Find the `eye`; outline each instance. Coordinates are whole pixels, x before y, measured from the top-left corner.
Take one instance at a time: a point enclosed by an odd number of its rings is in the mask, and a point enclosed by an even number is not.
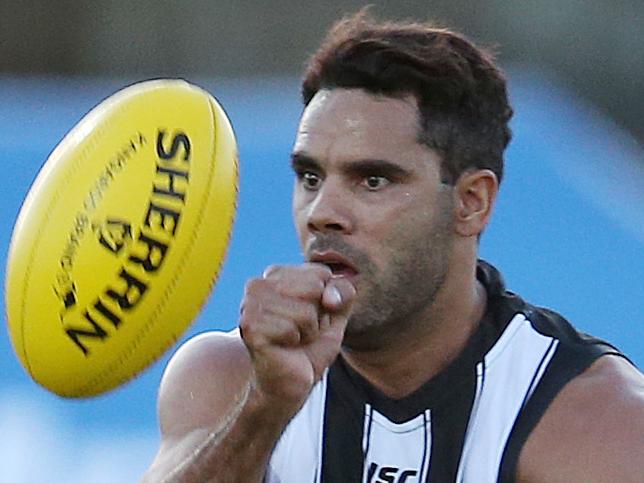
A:
[[[383,188],[388,185],[390,181],[387,177],[383,176],[374,175],[370,175],[363,179],[362,183],[368,190],[372,191],[376,191]]]
[[[315,190],[319,188],[321,182],[321,178],[315,173],[311,171],[304,171],[296,174],[303,185],[305,189],[311,190]]]

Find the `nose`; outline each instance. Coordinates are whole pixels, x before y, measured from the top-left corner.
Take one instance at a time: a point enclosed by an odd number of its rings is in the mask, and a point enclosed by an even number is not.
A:
[[[310,203],[308,207],[307,220],[307,227],[312,232],[332,232],[349,233],[353,228],[353,218],[351,214],[351,200],[346,195],[338,184],[328,178],[317,192],[315,197]]]

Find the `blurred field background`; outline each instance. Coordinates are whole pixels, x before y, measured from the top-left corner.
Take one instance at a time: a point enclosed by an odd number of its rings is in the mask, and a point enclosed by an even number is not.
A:
[[[482,0],[478,2],[448,0],[442,1],[372,2],[375,13],[383,17],[431,19],[460,30],[481,44],[497,46],[500,62],[507,72],[516,115],[512,123],[514,138],[506,156],[507,172],[494,220],[482,241],[482,256],[500,267],[510,288],[534,303],[559,310],[581,329],[612,341],[641,367],[644,362],[644,327],[641,306],[644,296],[644,89],[644,3],[640,0]],[[32,180],[56,143],[96,103],[129,83],[152,77],[183,77],[210,90],[226,108],[239,138],[242,177],[239,211],[228,258],[213,296],[183,340],[205,330],[234,328],[245,279],[260,274],[269,263],[297,263],[300,259],[290,217],[291,175],[287,159],[300,112],[298,79],[303,64],[334,19],[365,4],[353,1],[302,2],[292,1],[106,1],[78,2],[68,0],[8,2],[0,2],[0,160],[4,174],[0,186],[0,266],[4,267],[13,223]],[[154,456],[158,443],[155,408],[157,385],[171,352],[137,379],[111,394],[85,401],[63,400],[34,385],[16,360],[5,329],[0,337],[0,482],[19,483],[136,482]]]

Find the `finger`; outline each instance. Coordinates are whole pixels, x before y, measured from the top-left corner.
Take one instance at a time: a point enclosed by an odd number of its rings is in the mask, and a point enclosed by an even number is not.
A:
[[[344,334],[350,315],[356,293],[355,287],[347,280],[339,278],[340,279],[332,279],[327,286],[329,288],[324,290],[327,297],[323,297],[322,304],[325,311],[329,314],[328,323],[323,332],[325,338],[333,339],[340,343],[343,340]]]
[[[273,276],[280,271],[280,270],[284,268],[278,265],[271,265],[265,269],[262,275],[262,278],[266,279]]]
[[[334,284],[330,284],[325,287],[321,298],[322,308],[328,311],[335,311],[341,308],[343,304],[342,294]]]
[[[269,267],[264,271],[263,278],[273,286],[276,291],[284,295],[308,299],[309,300],[319,300],[327,282],[331,277],[332,274],[329,268],[323,265],[307,263],[299,266],[273,266]]]
[[[326,280],[330,279],[332,275],[331,269],[326,265],[318,263],[311,263],[307,262],[299,265],[272,265],[266,268],[263,273],[262,278],[267,278],[280,277],[291,272],[302,273],[310,272]]]
[[[271,290],[263,280],[250,282],[247,287],[247,294],[244,299],[240,325],[246,333],[250,332],[253,336],[253,343],[260,344],[266,342],[270,342],[280,345],[291,345],[310,342],[318,338],[319,330],[319,311],[318,302],[311,302],[292,297],[283,296]]]
[[[286,347],[291,346],[296,346],[300,344],[302,335],[300,331],[296,325],[286,320],[277,318],[273,320],[264,320],[260,323],[244,320],[240,321],[240,331],[243,340],[251,353],[258,351],[267,346],[277,345]]]
[[[270,308],[272,319],[286,320],[293,324],[300,333],[302,343],[307,343],[311,342],[317,338],[319,333],[319,311],[318,303],[283,297],[278,297],[278,302]]]
[[[325,286],[321,299],[321,303],[323,310],[335,313],[345,313],[349,311],[355,298],[356,293],[356,289],[348,280],[341,278],[332,278]]]
[[[321,313],[319,317],[319,326],[320,332],[322,332],[326,330],[330,327],[331,323],[331,315],[328,313]]]

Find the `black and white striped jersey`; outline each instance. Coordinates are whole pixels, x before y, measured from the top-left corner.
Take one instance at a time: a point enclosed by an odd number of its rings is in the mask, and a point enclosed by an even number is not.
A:
[[[579,374],[603,354],[620,354],[615,348],[606,343],[579,333],[559,315],[549,310],[533,307],[505,289],[499,273],[490,265],[481,261],[476,274],[488,292],[487,311],[475,334],[454,362],[412,394],[402,399],[394,400],[379,392],[339,357],[315,387],[302,408],[286,428],[272,454],[265,479],[267,483],[488,483],[514,481],[519,452],[531,431],[552,400],[566,383]]]

